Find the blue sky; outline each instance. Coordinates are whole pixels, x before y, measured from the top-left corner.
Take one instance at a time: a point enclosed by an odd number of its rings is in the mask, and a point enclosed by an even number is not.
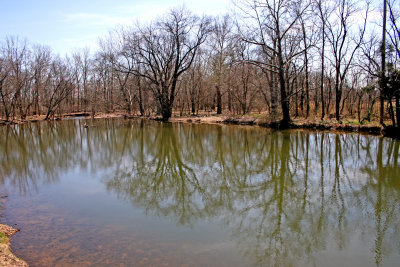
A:
[[[184,5],[197,14],[217,15],[226,13],[231,5],[231,0],[200,0],[196,1],[180,0],[86,0],[0,0],[2,12],[0,27],[0,42],[4,41],[7,36],[16,36],[27,39],[30,43],[34,43],[50,46],[54,52],[63,55],[83,47],[89,47],[95,51],[98,38],[106,35],[108,31],[120,25],[131,25],[137,20],[145,22],[165,13],[171,8]]]

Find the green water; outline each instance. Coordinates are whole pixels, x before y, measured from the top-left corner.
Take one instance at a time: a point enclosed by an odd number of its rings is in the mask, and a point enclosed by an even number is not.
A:
[[[40,123],[0,128],[0,211],[1,221],[22,229],[12,239],[12,250],[32,266],[398,266],[400,259],[400,142],[396,140],[364,135],[300,131],[276,131],[255,127],[161,123],[150,121],[96,120],[70,120],[52,123]]]

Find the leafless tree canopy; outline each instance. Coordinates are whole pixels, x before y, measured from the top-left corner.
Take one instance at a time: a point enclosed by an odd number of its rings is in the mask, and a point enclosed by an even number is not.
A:
[[[64,113],[75,112],[105,113],[120,112],[139,116],[157,115],[166,121],[172,116],[206,114],[225,114],[229,115],[259,113],[271,120],[287,124],[295,117],[326,119],[335,119],[340,122],[345,118],[355,119],[360,123],[374,119],[399,126],[400,120],[400,102],[399,98],[400,78],[399,64],[400,56],[400,32],[399,28],[400,0],[385,0],[375,6],[370,3],[351,0],[273,0],[247,0],[235,2],[235,12],[218,17],[197,16],[184,7],[174,9],[148,24],[137,24],[112,30],[109,35],[101,38],[98,51],[78,50],[71,55],[62,58],[54,54],[49,47],[34,45],[18,37],[9,37],[0,42],[0,116],[7,121],[24,119],[28,116],[45,115],[47,120]]]

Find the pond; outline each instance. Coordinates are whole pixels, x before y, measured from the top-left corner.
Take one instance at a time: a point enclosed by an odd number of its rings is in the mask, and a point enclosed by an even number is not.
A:
[[[278,131],[256,127],[169,123],[141,120],[104,119],[100,120],[71,120],[30,124],[0,128],[0,221],[22,229],[11,239],[13,252],[33,266],[397,266],[400,261],[400,141],[372,136],[296,130]]]

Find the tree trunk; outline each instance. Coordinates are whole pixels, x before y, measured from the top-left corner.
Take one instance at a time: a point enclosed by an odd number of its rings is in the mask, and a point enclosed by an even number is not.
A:
[[[305,48],[304,55],[305,73],[305,84],[306,102],[306,116],[304,117],[308,118],[310,109],[309,90],[309,73],[308,64],[309,66],[308,59],[309,61],[308,56],[307,42],[307,38],[305,26],[303,21],[302,20],[301,27],[302,25],[303,37],[303,43]]]
[[[36,115],[40,115],[39,98],[39,84],[37,80],[35,82],[34,99],[34,113],[32,114]]]
[[[358,100],[358,107],[357,111],[358,115],[358,121],[361,125],[361,104],[362,94],[358,95],[359,99]]]
[[[300,102],[300,109],[302,113],[303,116],[304,114],[304,98],[305,96],[303,83],[301,87]]]
[[[398,91],[395,96],[396,112],[396,114],[397,126],[400,127],[400,94]]]
[[[270,114],[274,115],[272,116],[274,119],[277,113],[277,102],[278,95],[277,97],[276,79],[276,75],[275,73],[271,71],[270,74],[270,86],[271,104]]]
[[[218,84],[216,87],[216,94],[217,110],[217,114],[222,114],[222,97],[220,87]]]
[[[340,111],[341,93],[342,95],[341,89],[339,85],[339,77],[340,69],[336,69],[336,73],[335,90],[335,116],[336,120],[340,123]]]
[[[169,119],[172,115],[172,105],[170,105],[169,100],[167,94],[163,94],[160,102],[161,112],[162,117],[162,121],[168,121]]]
[[[2,88],[3,84],[3,80],[1,80],[0,83],[0,94],[1,98],[5,113],[6,119],[6,121],[9,121],[10,115],[8,110],[6,101],[5,100],[5,96],[4,96]]]
[[[390,116],[392,121],[392,125],[395,126],[396,124],[394,110],[393,106],[392,99],[389,99],[389,100]]]
[[[280,88],[281,98],[281,105],[283,116],[281,123],[284,125],[285,125],[289,124],[290,120],[290,116],[289,103],[286,91],[285,82],[284,72],[283,65],[283,60],[280,58],[282,68],[280,68],[279,73]]]
[[[387,0],[384,0],[383,3],[384,7],[383,8],[383,22],[382,33],[381,54],[381,83],[380,102],[380,124],[384,126],[384,99],[383,95],[386,89],[386,31],[387,11]]]
[[[323,122],[325,115],[325,109],[324,92],[324,84],[323,86],[324,80],[323,82],[324,76],[322,71],[321,78],[321,83],[320,92],[321,108],[321,119]]]
[[[299,103],[298,92],[296,92],[295,111],[295,117],[298,117],[299,115]],[[296,74],[295,79],[295,90],[297,90],[298,86],[298,77]]]
[[[137,77],[138,81],[138,100],[140,115],[143,116],[144,116],[143,98],[142,88],[141,86],[140,77]]]
[[[321,109],[321,119],[323,122],[325,115],[325,110],[324,91],[324,83],[325,63],[325,41],[326,43],[325,34],[326,23],[322,9],[321,5],[320,7],[320,12],[322,23],[322,45],[321,50],[322,48],[321,55],[321,68],[320,85],[320,89]]]
[[[192,115],[194,115],[196,111],[195,98],[193,93],[191,96],[191,111]]]

